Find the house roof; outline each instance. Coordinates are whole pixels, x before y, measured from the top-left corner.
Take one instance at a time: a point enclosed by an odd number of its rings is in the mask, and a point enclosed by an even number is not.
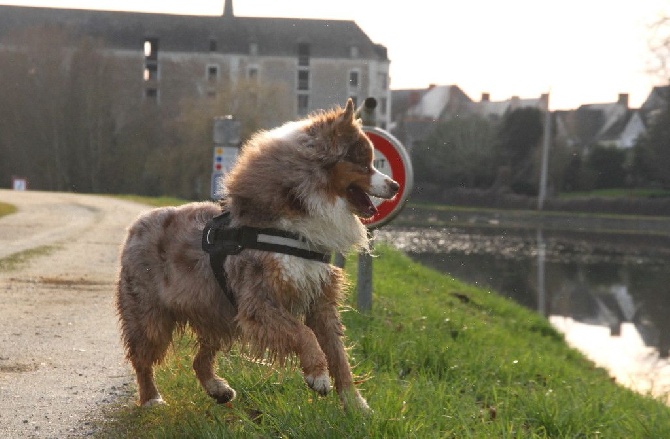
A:
[[[442,86],[434,86],[430,88],[422,95],[418,101],[407,110],[406,114],[408,118],[437,120],[442,117],[444,113],[449,111],[458,112],[459,109],[463,110],[472,103],[471,99],[456,85],[446,85]]]
[[[599,134],[599,141],[611,141],[618,140],[633,116],[636,114],[637,110],[627,109],[624,115],[616,120],[609,126],[604,128]]]
[[[50,25],[66,27],[77,35],[87,35],[102,39],[112,48],[134,50],[141,50],[142,41],[148,37],[159,37],[159,50],[182,52],[210,52],[210,40],[216,40],[216,52],[230,54],[249,54],[249,43],[257,43],[258,55],[297,56],[297,43],[309,43],[311,57],[336,58],[350,58],[352,45],[357,47],[360,58],[367,59],[388,60],[385,47],[372,42],[354,21],[284,18],[236,17],[230,13],[219,16],[197,16],[128,12],[7,6],[0,6],[0,38],[6,36],[14,29]]]
[[[670,100],[670,86],[666,85],[667,86],[654,86],[649,95],[645,101],[642,105],[640,109],[645,113],[663,108],[668,105],[668,101]]]
[[[602,127],[605,119],[602,111],[595,109],[591,109],[586,106],[583,106],[576,110],[563,110],[555,112],[557,118],[560,119],[561,126],[566,130],[563,135],[567,136],[571,143],[575,145],[590,145],[596,141],[598,133]]]
[[[490,116],[503,117],[506,112],[522,108],[530,107],[537,108],[542,110],[546,108],[548,101],[543,95],[537,98],[520,98],[516,96],[503,101],[485,101],[475,102],[473,105],[477,113],[483,116],[492,117]]]
[[[417,104],[423,96],[428,90],[424,88],[422,89],[395,89],[391,90],[392,100],[392,108],[391,119],[394,121],[406,113],[409,108]]]

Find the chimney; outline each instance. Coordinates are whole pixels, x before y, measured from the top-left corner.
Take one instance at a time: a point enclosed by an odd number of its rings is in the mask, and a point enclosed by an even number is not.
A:
[[[547,93],[542,93],[540,97],[540,109],[544,111],[548,111],[549,109],[549,94]]]
[[[629,94],[627,93],[619,93],[618,97],[618,101],[617,103],[625,107],[626,108],[628,108],[629,102]]]
[[[484,93],[481,93],[481,102],[489,102],[490,100],[490,93],[486,92],[482,92]]]
[[[223,16],[226,17],[232,17],[234,16],[233,11],[233,1],[231,0],[225,0]]]

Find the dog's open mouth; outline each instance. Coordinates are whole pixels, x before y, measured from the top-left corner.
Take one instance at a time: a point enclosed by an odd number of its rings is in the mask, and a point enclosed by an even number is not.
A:
[[[373,216],[377,213],[377,209],[372,202],[368,194],[359,187],[352,183],[347,190],[347,200],[354,209],[357,215],[362,218],[369,218]]]

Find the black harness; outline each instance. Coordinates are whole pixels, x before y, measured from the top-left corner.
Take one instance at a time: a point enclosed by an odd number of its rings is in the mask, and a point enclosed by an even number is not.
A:
[[[246,226],[234,228],[230,226],[231,219],[229,211],[225,211],[220,215],[215,217],[207,223],[203,231],[202,240],[202,248],[210,257],[210,264],[218,283],[233,307],[237,308],[235,297],[228,285],[227,278],[223,265],[227,256],[239,254],[243,249],[252,249],[285,254],[325,263],[330,263],[330,254],[318,252],[311,249],[310,243],[301,235],[274,228],[258,228]]]

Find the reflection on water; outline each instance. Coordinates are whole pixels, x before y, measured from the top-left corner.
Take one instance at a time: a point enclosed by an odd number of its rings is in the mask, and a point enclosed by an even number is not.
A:
[[[590,236],[570,234],[553,235],[540,231],[521,231],[461,229],[391,229],[380,232],[379,239],[391,242],[408,253],[413,259],[463,280],[495,291],[547,316],[552,324],[564,333],[568,342],[584,352],[598,365],[608,368],[618,381],[642,391],[665,395],[670,393],[670,266],[669,247],[658,238],[626,236]]]

